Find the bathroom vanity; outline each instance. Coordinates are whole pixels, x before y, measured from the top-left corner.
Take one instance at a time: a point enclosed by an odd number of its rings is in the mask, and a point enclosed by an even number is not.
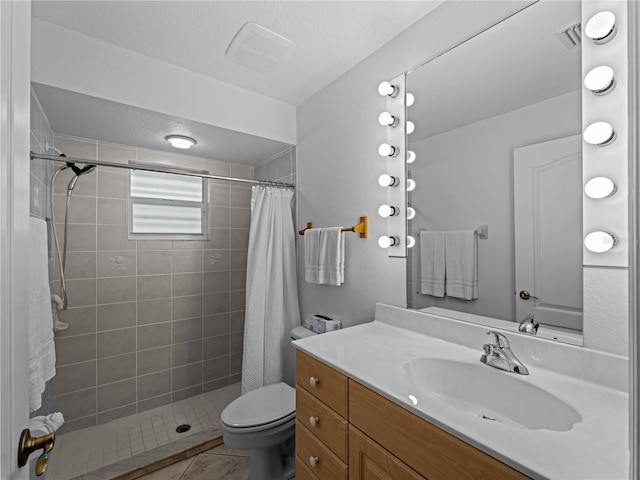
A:
[[[299,350],[296,357],[297,370],[296,381],[296,444],[297,454],[296,463],[297,479],[351,479],[380,478],[380,472],[387,472],[392,478],[425,479],[523,479],[528,477],[453,436]]]
[[[626,362],[620,357],[506,332],[515,353],[530,371],[530,375],[517,375],[479,363],[488,328],[419,312],[377,304],[375,322],[294,342],[296,351],[296,479],[360,479],[365,478],[428,479],[518,479],[527,478],[624,479],[628,477]]]

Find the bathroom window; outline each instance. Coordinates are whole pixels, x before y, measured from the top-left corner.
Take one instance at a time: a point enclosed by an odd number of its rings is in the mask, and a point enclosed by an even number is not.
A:
[[[207,230],[206,182],[203,178],[141,170],[130,170],[129,204],[129,238],[138,239],[198,240],[205,239]]]

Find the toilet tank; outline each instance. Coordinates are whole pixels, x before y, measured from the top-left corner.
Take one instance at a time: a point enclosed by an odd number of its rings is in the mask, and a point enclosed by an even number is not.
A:
[[[294,327],[291,331],[291,339],[285,352],[285,382],[292,387],[295,388],[295,348],[292,343],[295,340],[318,334],[316,333],[300,325],[301,326]]]

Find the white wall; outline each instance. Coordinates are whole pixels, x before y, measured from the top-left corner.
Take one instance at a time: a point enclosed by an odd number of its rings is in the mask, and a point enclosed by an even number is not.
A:
[[[447,230],[476,227],[482,224],[489,224],[489,240],[478,239],[479,299],[472,301],[466,301],[448,297],[441,299],[419,293],[419,255],[413,255],[411,294],[413,298],[413,309],[436,306],[507,320],[515,320],[515,296],[513,290],[515,283],[513,160],[513,149],[581,133],[581,91],[576,91],[440,134],[411,144],[419,160],[410,165],[411,176],[419,185],[412,193],[411,203],[417,212],[415,219],[411,221],[414,233],[420,228],[428,227],[432,230]]]
[[[377,155],[377,147],[387,136],[377,123],[377,117],[386,104],[376,91],[379,82],[415,68],[454,46],[473,32],[477,33],[524,5],[520,2],[446,2],[437,8],[303,104],[297,109],[298,199],[297,226],[302,229],[309,220],[316,226],[355,225],[360,215],[368,215],[370,220],[370,238],[365,240],[354,234],[347,234],[346,283],[339,287],[307,284],[304,280],[304,248],[298,248],[300,305],[302,317],[310,313],[324,313],[342,319],[344,327],[373,320],[375,301],[405,307],[407,270],[404,258],[389,258],[377,245],[377,237],[386,233],[386,223],[377,216],[377,207],[386,201],[386,193],[377,184],[377,177],[385,171],[385,162]],[[585,269],[585,314],[584,326],[586,346],[604,351],[626,355],[628,324],[626,286],[626,270],[606,269]],[[608,278],[615,280],[615,294],[604,292],[600,283]]]
[[[369,239],[361,239],[355,234],[347,234],[345,275],[346,283],[339,287],[307,284],[304,280],[304,249],[299,247],[299,292],[302,317],[312,313],[324,313],[341,319],[345,327],[373,319],[375,301],[402,306],[406,305],[406,263],[404,258],[390,258],[377,245],[377,238],[386,233],[386,222],[377,217],[377,207],[386,200],[386,192],[376,184],[378,176],[386,170],[386,163],[377,154],[378,145],[386,139],[386,131],[377,124],[377,117],[385,106],[385,99],[377,95],[377,85],[425,62],[522,7],[528,2],[446,2],[440,6],[303,104],[297,109],[298,155],[298,227],[303,228],[308,221],[317,226],[354,226],[360,215],[368,215],[370,222]],[[304,237],[299,237],[300,246]]]
[[[43,21],[32,18],[32,81],[96,97],[200,122],[291,144],[295,143],[296,135],[295,106],[205,76]]]

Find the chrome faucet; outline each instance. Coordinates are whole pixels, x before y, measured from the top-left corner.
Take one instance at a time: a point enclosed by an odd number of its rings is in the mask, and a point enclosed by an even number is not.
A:
[[[520,322],[518,331],[525,333],[527,333],[532,335],[536,335],[540,324],[534,321],[534,314],[529,314]]]
[[[509,342],[503,334],[493,331],[488,331],[487,335],[493,335],[494,344],[483,344],[484,353],[480,359],[481,362],[495,368],[518,374],[525,375],[529,374],[528,370],[517,358],[511,350]]]

